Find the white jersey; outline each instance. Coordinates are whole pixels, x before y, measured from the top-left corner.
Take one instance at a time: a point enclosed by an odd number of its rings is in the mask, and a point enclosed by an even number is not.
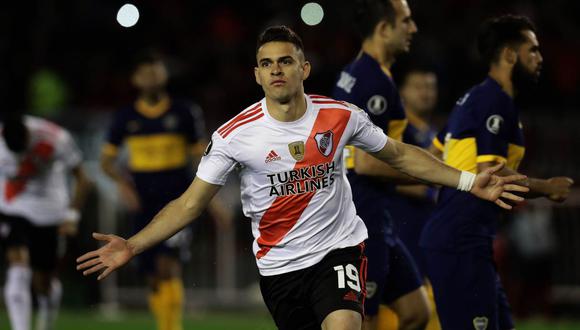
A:
[[[216,131],[200,163],[197,174],[199,178],[212,184],[223,185],[229,173],[237,167],[241,181],[241,197],[244,214],[252,220],[253,248],[260,274],[266,276],[281,274],[309,267],[317,263],[332,250],[357,245],[367,239],[367,231],[363,222],[356,214],[350,186],[343,170],[342,153],[346,144],[354,145],[372,153],[381,150],[387,142],[387,136],[371,122],[365,112],[352,105],[320,96],[308,95],[306,113],[298,120],[291,122],[280,122],[270,116],[264,99],[243,111]]]
[[[11,215],[24,217],[37,226],[46,226],[59,224],[64,220],[70,201],[67,176],[71,169],[79,165],[81,161],[81,155],[69,133],[62,128],[51,122],[36,117],[26,116],[24,119],[30,138],[28,150],[18,156],[7,149],[4,139],[0,138],[0,212]]]

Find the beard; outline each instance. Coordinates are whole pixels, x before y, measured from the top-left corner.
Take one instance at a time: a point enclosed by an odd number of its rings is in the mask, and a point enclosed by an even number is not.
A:
[[[512,80],[514,87],[517,92],[528,92],[532,90],[537,86],[539,79],[539,75],[536,74],[536,72],[531,72],[522,65],[520,61],[517,61],[514,67],[512,74]]]

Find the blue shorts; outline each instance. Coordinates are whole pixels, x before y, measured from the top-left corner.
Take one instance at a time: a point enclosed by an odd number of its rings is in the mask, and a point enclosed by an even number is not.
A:
[[[427,272],[433,288],[436,306],[440,321],[443,330],[470,329],[506,330],[515,328],[511,314],[511,310],[491,256],[475,252],[452,253],[425,249]]]
[[[370,239],[366,241],[366,246],[365,253],[368,259],[367,288],[367,298],[365,301],[365,310],[366,314],[372,316],[378,314],[379,304],[389,305],[401,297],[421,287],[423,283],[417,268],[412,257],[402,242],[397,238],[395,238],[395,244],[391,246],[383,240]]]

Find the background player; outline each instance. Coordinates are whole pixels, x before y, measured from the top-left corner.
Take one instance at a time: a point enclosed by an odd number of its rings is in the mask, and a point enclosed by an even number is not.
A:
[[[398,194],[392,196],[393,203],[389,210],[397,224],[397,235],[406,246],[416,264],[427,291],[429,298],[431,313],[426,329],[432,330],[440,328],[434,304],[434,300],[431,287],[426,277],[423,251],[418,246],[419,237],[423,227],[434,207],[439,188],[422,185],[397,185],[395,189]],[[403,135],[404,142],[426,149],[430,147],[436,133],[430,123],[432,114],[437,104],[438,96],[438,80],[435,72],[430,66],[419,64],[413,64],[404,71],[400,87],[401,96],[408,122]],[[385,325],[392,324],[392,321],[386,323],[383,319],[397,317],[381,308],[379,315],[379,329],[389,329]]]
[[[80,218],[79,211],[83,203],[90,184],[81,166],[82,157],[73,139],[67,131],[53,123],[36,117],[22,116],[17,113],[11,113],[4,116],[1,127],[2,137],[0,141],[0,234],[2,245],[6,250],[7,269],[4,296],[12,330],[29,330],[31,326],[32,307],[31,284],[38,306],[36,321],[36,330],[52,329],[57,315],[62,293],[61,283],[57,277],[58,246],[59,234],[74,235]],[[69,192],[69,177],[74,177],[75,187],[71,198]]]
[[[168,79],[167,69],[160,56],[152,51],[142,53],[138,58],[131,79],[139,94],[134,104],[117,112],[108,133],[107,140],[102,150],[101,164],[104,172],[116,182],[120,194],[128,209],[136,212],[136,231],[142,229],[166,203],[179,196],[187,187],[192,178],[193,166],[192,159],[197,160],[201,155],[206,144],[204,123],[201,110],[198,106],[170,97],[166,90]],[[147,281],[150,288],[149,305],[155,317],[159,330],[176,330],[182,328],[183,288],[181,273],[181,259],[186,258],[190,241],[191,231],[189,227],[162,244],[144,253],[139,259],[139,268],[147,277]],[[123,144],[127,146],[129,177],[116,165],[119,149]],[[226,220],[228,213],[227,208],[212,208],[217,219]]]
[[[514,100],[523,85],[538,79],[543,64],[533,24],[525,17],[508,15],[490,19],[484,23],[478,36],[478,49],[489,69],[488,76],[482,83],[474,87],[458,100],[447,124],[445,142],[444,159],[447,164],[462,170],[478,173],[500,163],[507,164],[499,173],[508,175],[515,173],[524,155],[524,145],[522,127]],[[495,205],[472,198],[468,195],[442,188],[436,210],[424,228],[420,243],[426,252],[427,273],[432,283],[441,324],[443,329],[514,329],[507,301],[492,260],[492,242],[500,210]],[[564,201],[567,197],[573,180],[563,177],[555,177],[546,180],[529,178],[524,181],[530,188],[529,196],[544,196],[554,201]]]
[[[394,201],[395,189],[393,181],[404,179],[401,174],[369,155],[357,149],[349,148],[346,160],[349,180],[353,190],[353,197],[358,213],[365,222],[370,234],[366,247],[366,253],[369,259],[369,269],[367,285],[369,294],[365,304],[365,328],[376,329],[379,304],[388,305],[399,318],[399,329],[422,329],[428,321],[430,313],[426,292],[414,261],[404,245],[396,235],[395,221],[390,210],[396,206]],[[361,51],[355,60],[346,66],[334,88],[333,97],[353,103],[366,111],[373,122],[392,138],[401,141],[407,124],[405,112],[390,70],[398,56],[408,52],[413,35],[417,32],[417,28],[411,16],[410,8],[405,0],[363,0],[356,3],[358,28],[363,39]],[[391,183],[376,178],[390,178]]]
[[[136,255],[171,236],[199,216],[231,172],[237,168],[241,177],[241,194],[245,214],[252,219],[252,229],[255,239],[253,247],[261,277],[262,295],[278,327],[282,329],[360,329],[362,321],[362,303],[364,299],[365,261],[361,244],[367,237],[365,225],[356,214],[350,190],[342,168],[342,150],[347,143],[359,146],[402,171],[427,181],[460,188],[509,208],[502,199],[523,200],[507,191],[527,191],[526,188],[508,183],[524,176],[500,178],[492,174],[499,166],[477,176],[448,167],[420,149],[387,138],[383,132],[371,123],[365,113],[353,106],[324,97],[304,95],[303,81],[310,75],[310,63],[305,60],[301,39],[287,27],[267,28],[258,40],[255,75],[265,94],[265,98],[246,109],[215,132],[198,169],[197,176],[186,192],[163,208],[145,228],[128,240],[112,235],[94,234],[94,238],[108,242],[105,246],[78,258],[78,268],[86,275],[103,270],[97,279],[102,279]]]

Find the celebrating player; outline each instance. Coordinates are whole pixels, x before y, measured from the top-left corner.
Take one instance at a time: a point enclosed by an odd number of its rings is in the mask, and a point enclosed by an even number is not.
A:
[[[324,97],[304,94],[303,82],[310,75],[311,65],[305,58],[301,39],[286,26],[267,28],[260,36],[257,43],[255,77],[266,97],[244,110],[214,133],[199,166],[196,178],[185,192],[162,209],[144,229],[127,240],[114,235],[94,234],[94,238],[106,242],[105,246],[79,257],[77,269],[82,270],[84,275],[100,272],[98,279],[102,279],[140,253],[171,236],[199,216],[231,172],[237,171],[241,178],[241,196],[244,213],[252,220],[253,248],[259,270],[262,295],[279,329],[361,329],[365,293],[366,259],[362,250],[367,231],[362,221],[356,214],[350,188],[343,172],[342,151],[346,144],[356,145],[405,173],[423,180],[463,190],[507,208],[506,202],[523,200],[508,191],[527,191],[527,188],[510,183],[525,178],[522,174],[501,178],[493,174],[502,166],[491,168],[477,175],[457,170],[442,163],[420,149],[390,139],[370,121],[364,112],[352,105]]]

